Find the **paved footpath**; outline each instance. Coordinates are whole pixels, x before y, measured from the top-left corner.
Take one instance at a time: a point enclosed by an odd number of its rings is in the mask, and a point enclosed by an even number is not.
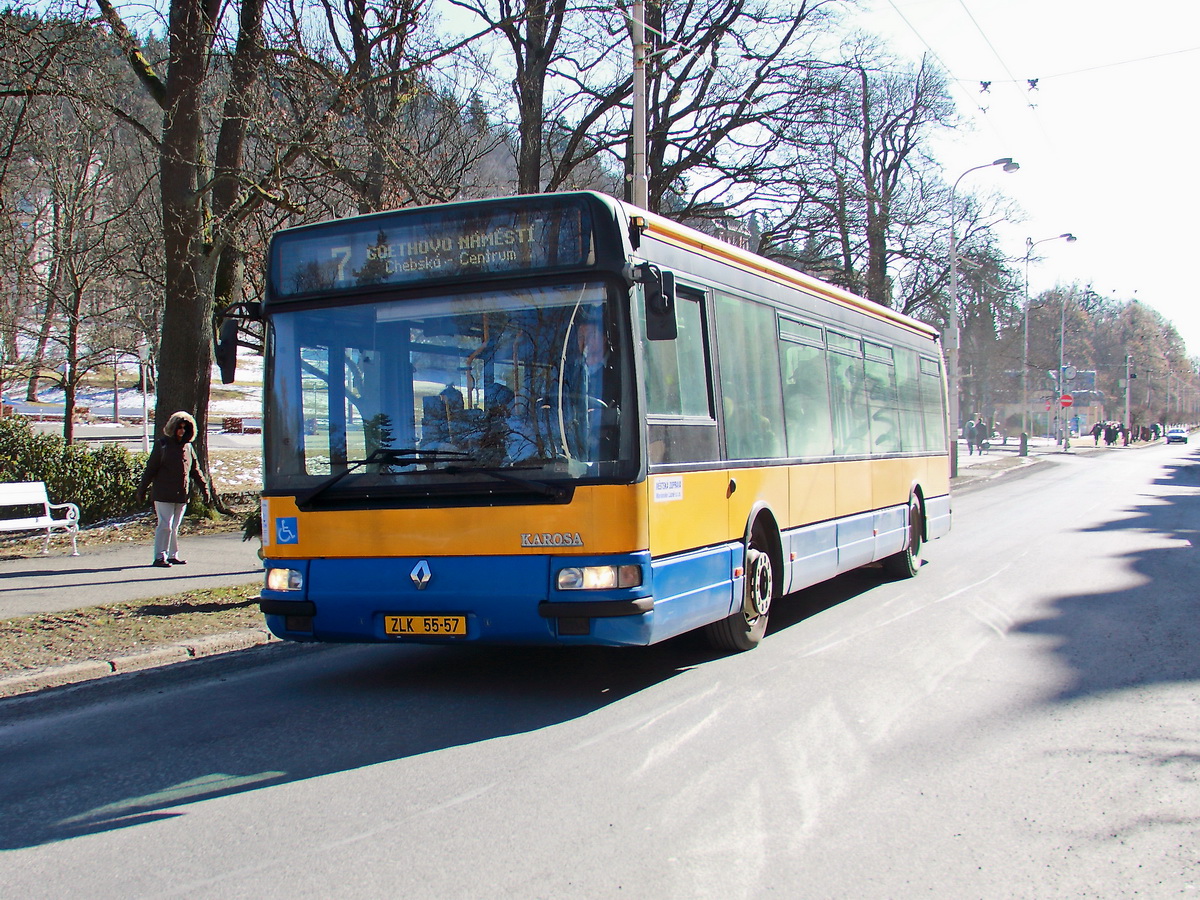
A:
[[[150,566],[154,549],[146,544],[120,543],[80,548],[80,556],[71,556],[69,539],[57,534],[52,538],[49,555],[39,553],[20,559],[0,559],[0,619],[165,596],[190,590],[237,586],[261,581],[262,570],[257,541],[244,541],[240,533],[181,537],[180,554],[188,564],[164,569]]]
[[[50,553],[18,559],[0,559],[0,619],[63,611],[88,606],[162,597],[193,590],[261,583],[262,570],[257,541],[243,541],[239,533],[181,537],[180,554],[188,564],[164,569],[151,566],[152,547],[139,544],[111,544],[80,549],[80,556],[70,556],[70,543],[59,535],[52,539]],[[192,639],[110,659],[86,661],[30,672],[0,677],[0,699],[96,679],[244,649],[274,640],[265,627]]]

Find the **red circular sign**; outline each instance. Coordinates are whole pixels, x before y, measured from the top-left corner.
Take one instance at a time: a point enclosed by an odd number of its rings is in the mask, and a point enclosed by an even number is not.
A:
[[[1060,400],[1062,407],[1070,407],[1073,403],[1073,399],[1072,395],[1068,393],[1063,393]]]

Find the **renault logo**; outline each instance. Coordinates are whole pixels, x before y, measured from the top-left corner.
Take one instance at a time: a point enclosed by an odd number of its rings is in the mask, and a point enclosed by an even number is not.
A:
[[[410,573],[410,577],[418,590],[422,590],[427,586],[431,579],[431,571],[427,561],[421,560]]]

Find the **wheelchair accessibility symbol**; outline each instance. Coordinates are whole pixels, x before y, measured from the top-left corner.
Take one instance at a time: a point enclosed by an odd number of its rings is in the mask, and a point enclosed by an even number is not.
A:
[[[275,542],[278,544],[298,544],[298,521],[296,517],[280,517],[275,519]]]

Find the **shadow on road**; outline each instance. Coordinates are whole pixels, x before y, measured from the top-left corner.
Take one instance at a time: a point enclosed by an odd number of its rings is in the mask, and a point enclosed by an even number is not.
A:
[[[0,728],[0,756],[7,771],[29,773],[21,782],[0,785],[0,850],[32,846],[182,815],[186,804],[550,727],[593,712],[719,657],[695,632],[654,647],[638,649],[578,648],[555,649],[406,646],[271,645],[237,663],[203,660],[1,706],[9,725]],[[773,610],[772,631],[787,628],[879,583],[879,572],[854,572],[783,600]]]
[[[555,649],[417,646],[273,645],[234,660],[201,660],[0,705],[0,755],[6,771],[23,773],[20,784],[0,777],[0,850],[33,846],[183,815],[187,804],[550,727],[588,714],[720,657],[696,632],[648,649],[573,648]],[[783,599],[772,610],[772,632],[788,628],[880,583],[880,572],[863,569]]]
[[[1139,587],[1106,593],[1065,596],[1053,603],[1054,614],[1016,626],[1015,632],[1055,637],[1055,653],[1074,675],[1071,685],[1051,699],[1062,702],[1087,695],[1148,685],[1200,679],[1200,563],[1196,548],[1200,524],[1200,460],[1188,457],[1168,467],[1164,476],[1156,481],[1160,491],[1146,502],[1124,510],[1115,510],[1112,520],[1092,531],[1115,532],[1151,532],[1176,538],[1176,547],[1128,554],[1126,563],[1145,580]]]
[[[587,648],[558,650],[392,646],[273,645],[256,654],[257,662],[236,664],[199,661],[50,697],[3,705],[0,752],[8,776],[0,777],[0,850],[27,847],[181,815],[185,804],[554,726],[618,701],[716,656],[693,640],[682,640],[643,650]],[[23,772],[19,785],[10,775]]]
[[[557,726],[619,702],[694,667],[720,661],[693,634],[649,649],[570,648],[562,650],[400,646],[274,645],[235,661],[199,661],[50,697],[0,705],[0,850],[28,847],[186,814],[188,804]],[[1070,684],[1051,699],[1060,702],[1108,691],[1200,679],[1200,566],[1194,545],[1200,526],[1200,461],[1187,456],[1167,470],[1154,497],[1114,513],[1097,531],[1149,531],[1178,539],[1175,547],[1130,553],[1127,562],[1145,581],[1136,588],[1061,597],[1046,616],[1014,626],[1015,632],[1054,637],[1053,651],[1074,674]],[[785,599],[772,609],[772,631],[777,633],[880,585],[880,572],[862,569]]]

